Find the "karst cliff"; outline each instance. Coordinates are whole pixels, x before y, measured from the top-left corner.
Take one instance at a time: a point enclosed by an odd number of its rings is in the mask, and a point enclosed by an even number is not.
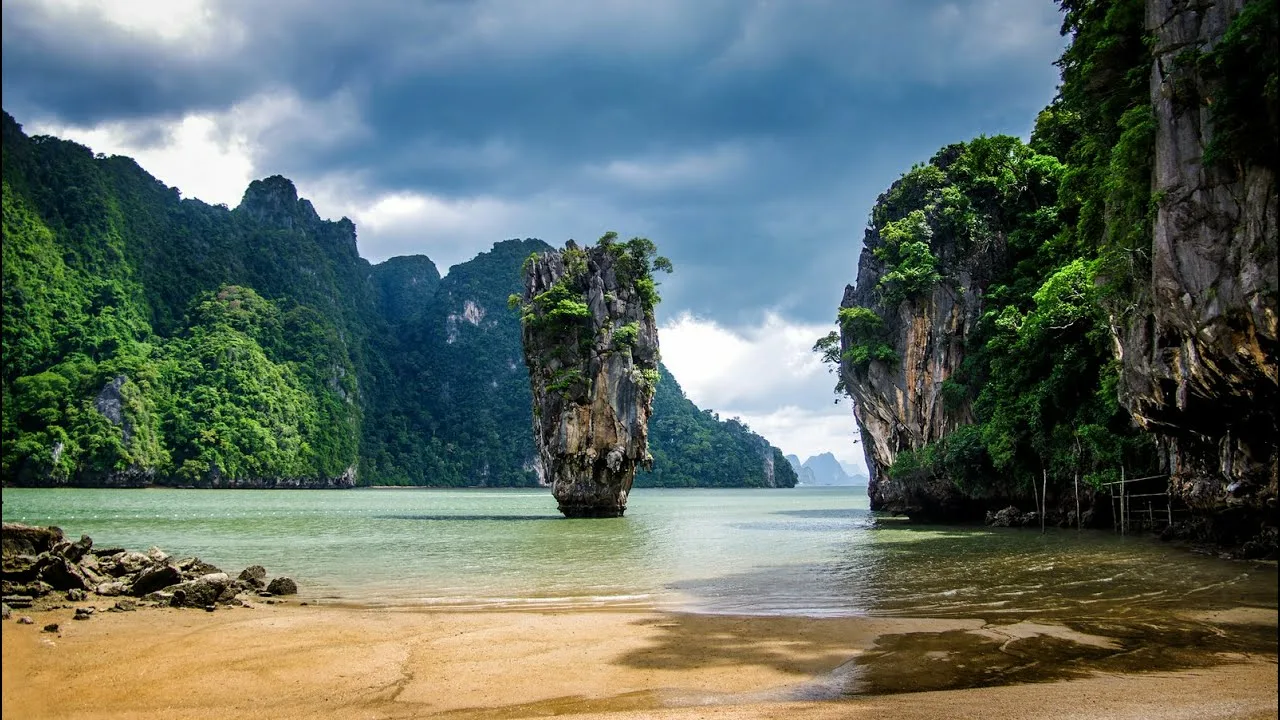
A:
[[[1220,145],[1234,125],[1247,125],[1249,119],[1213,113],[1214,96],[1230,96],[1230,82],[1248,82],[1244,77],[1219,77],[1213,65],[1188,60],[1213,56],[1235,26],[1236,35],[1244,29],[1244,0],[1223,0],[1193,5],[1169,0],[1148,0],[1146,22],[1155,39],[1150,78],[1150,99],[1156,124],[1152,184],[1156,205],[1151,236],[1149,286],[1134,299],[1141,310],[1116,318],[1116,349],[1122,364],[1120,398],[1138,422],[1157,437],[1173,494],[1191,507],[1203,510],[1258,511],[1274,520],[1280,459],[1276,451],[1278,387],[1277,360],[1277,193],[1274,145],[1268,158],[1264,143],[1233,153]],[[1263,86],[1241,90],[1263,94]]]
[[[1277,156],[1280,10],[1271,2],[1232,0],[1192,4],[1175,0],[1120,0],[1068,8],[1063,30],[1072,38],[1059,63],[1063,75],[1058,97],[1039,115],[1029,142],[997,135],[949,146],[903,175],[878,200],[864,238],[856,284],[845,289],[836,332],[814,347],[839,366],[840,388],[851,397],[867,459],[872,508],[930,519],[977,517],[1010,503],[1065,524],[1110,523],[1110,498],[1122,479],[1147,478],[1143,492],[1168,492],[1168,507],[1184,511],[1166,532],[1238,546],[1251,557],[1275,553],[1280,384],[1277,366]]]
[[[657,300],[650,263],[670,267],[663,258],[653,259],[653,244],[640,238],[622,244],[609,234],[598,245],[581,249],[570,240],[563,250],[532,255],[524,268],[524,294],[512,301],[521,308],[524,352],[532,389],[534,434],[545,479],[551,487],[561,510],[567,517],[614,517],[623,515],[638,466],[649,466],[648,424],[658,377],[658,336],[652,308]]]

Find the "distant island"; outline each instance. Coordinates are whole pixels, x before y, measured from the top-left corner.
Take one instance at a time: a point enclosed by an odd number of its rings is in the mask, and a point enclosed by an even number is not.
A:
[[[869,477],[859,472],[849,473],[830,451],[810,457],[802,463],[795,454],[786,455],[786,459],[798,476],[797,485],[814,486],[856,486],[867,487]]]

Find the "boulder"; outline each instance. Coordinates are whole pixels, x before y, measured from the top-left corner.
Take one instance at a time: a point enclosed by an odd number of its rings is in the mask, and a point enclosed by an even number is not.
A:
[[[118,577],[124,575],[130,575],[137,574],[154,563],[148,555],[137,552],[127,552],[116,558],[116,569],[111,573]]]
[[[190,557],[179,560],[175,565],[186,577],[195,578],[208,574],[223,572],[214,565],[205,562],[196,557]]]
[[[3,560],[3,580],[15,583],[27,583],[37,579],[39,570],[39,557],[30,555],[4,555]]]
[[[0,554],[6,557],[13,555],[25,555],[36,556],[49,551],[65,538],[61,528],[51,527],[29,526],[17,523],[3,523],[0,527]]]
[[[267,573],[266,569],[262,566],[258,565],[253,565],[244,569],[237,578],[254,588],[261,588],[265,585]]]
[[[125,594],[129,588],[123,582],[115,581],[101,583],[96,587],[95,592],[99,595],[109,597],[117,596]]]
[[[39,579],[57,590],[79,589],[84,590],[91,587],[89,582],[80,571],[78,567],[70,562],[64,557],[51,553],[43,556],[40,563]]]
[[[297,584],[290,578],[281,576],[274,579],[267,585],[267,591],[273,595],[288,595],[297,593]]]
[[[158,547],[153,546],[147,551],[147,555],[155,564],[162,564],[167,562],[170,558],[170,556]]]
[[[1021,526],[1023,513],[1014,506],[1010,506],[998,511],[988,511],[986,515],[986,525],[994,527],[1016,527]]]
[[[45,582],[38,580],[32,582],[19,584],[6,581],[3,584],[3,591],[6,596],[13,595],[24,595],[32,597],[42,597],[48,594],[54,590],[52,586]]]
[[[86,590],[72,588],[66,592],[66,597],[68,601],[75,602],[79,602],[85,600],[87,596]]]
[[[11,617],[12,611],[10,607],[7,603],[2,603],[4,604],[0,604],[0,619],[7,620]]]
[[[139,597],[155,591],[183,582],[183,576],[177,568],[171,565],[164,564],[150,567],[142,571],[133,582],[130,592],[131,595]]]
[[[31,607],[34,599],[31,595],[5,595],[2,602],[9,607],[21,609]]]
[[[206,607],[217,602],[231,582],[229,576],[224,573],[211,573],[167,589],[173,594],[170,603],[172,607]]]
[[[59,630],[59,623],[51,623],[46,625],[42,629],[43,632],[53,633],[57,633]]]
[[[173,593],[168,591],[158,591],[147,594],[141,600],[163,606],[168,606],[172,604]]]
[[[56,544],[52,551],[61,555],[67,560],[72,563],[78,563],[90,550],[92,546],[92,539],[86,535],[82,535],[79,541],[74,542],[64,541]]]
[[[20,624],[29,625],[34,624],[34,620],[29,616],[22,616],[17,619],[17,623]]]

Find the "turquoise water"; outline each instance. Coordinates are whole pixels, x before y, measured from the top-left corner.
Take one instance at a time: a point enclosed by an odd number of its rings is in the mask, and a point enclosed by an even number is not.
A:
[[[6,489],[3,494],[3,520],[60,526],[70,535],[89,534],[97,545],[144,549],[154,544],[177,556],[196,555],[233,573],[252,563],[298,580],[303,599],[383,605],[575,607],[605,604],[745,614],[990,616],[1003,615],[1137,617],[1146,612],[1239,606],[1276,607],[1276,565],[1232,562],[1199,555],[1146,538],[1120,538],[1104,532],[931,527],[921,528],[871,515],[861,491],[842,487],[784,490],[635,490],[626,517],[606,520],[565,520],[547,490],[399,490],[309,491]]]

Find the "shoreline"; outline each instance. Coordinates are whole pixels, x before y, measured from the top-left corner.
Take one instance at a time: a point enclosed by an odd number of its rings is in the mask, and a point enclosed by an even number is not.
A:
[[[1152,655],[1135,663],[1146,672],[1106,659],[1130,656],[1117,637],[1082,631],[1077,623],[989,622],[979,619],[876,617],[821,618],[712,615],[606,607],[574,610],[393,608],[292,600],[278,604],[220,608],[215,612],[161,608],[97,614],[87,622],[72,621],[73,609],[28,610],[34,625],[3,624],[4,717],[96,718],[269,716],[279,718],[405,717],[506,718],[562,714],[589,717],[785,717],[802,711],[806,717],[869,717],[891,712],[900,717],[1079,717],[1084,696],[1089,712],[1110,717],[1275,717],[1276,709],[1275,610],[1240,608],[1185,619],[1253,637],[1238,648],[1194,643],[1175,658]],[[1029,674],[1008,663],[1002,680],[964,669],[1024,660],[1028,653],[1046,668]],[[40,631],[49,621],[60,624],[57,634]],[[86,604],[110,605],[95,597]]]

